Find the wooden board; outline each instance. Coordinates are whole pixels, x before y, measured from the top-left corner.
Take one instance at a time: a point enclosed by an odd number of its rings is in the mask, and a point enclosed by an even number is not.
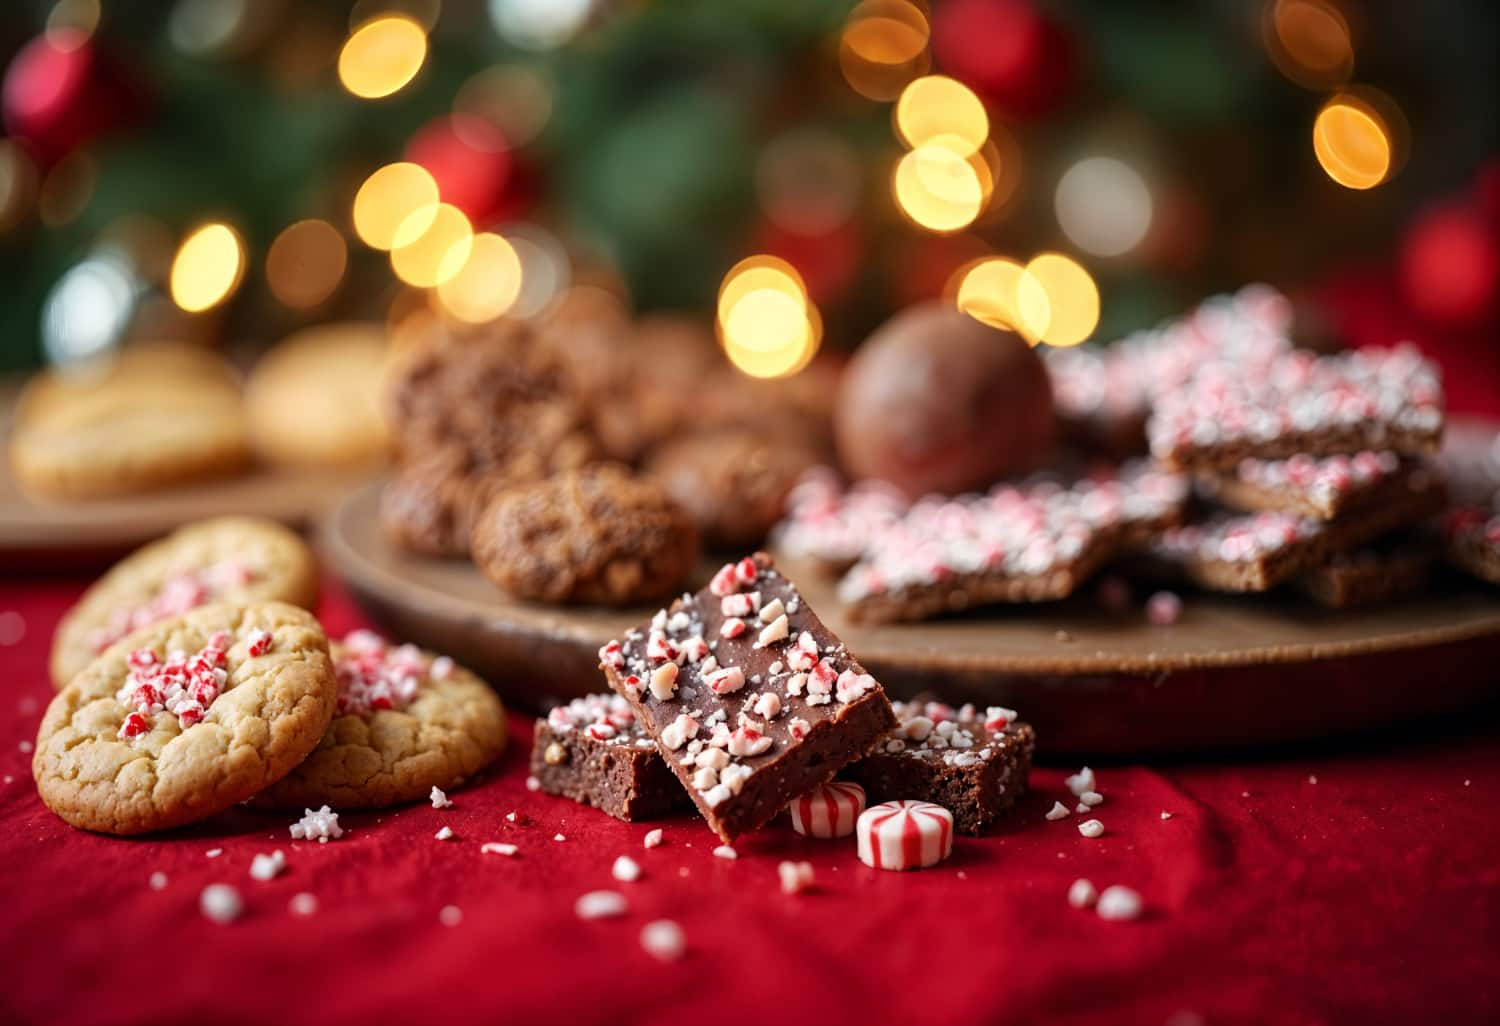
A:
[[[843,623],[830,582],[804,566],[781,563],[827,623],[895,695],[934,692],[947,700],[1008,705],[1035,723],[1047,751],[1113,754],[1208,749],[1309,739],[1470,708],[1494,696],[1500,653],[1500,592],[1462,583],[1430,595],[1368,611],[1328,611],[1294,596],[1239,597],[1187,595],[1183,620],[1170,627],[1151,626],[1140,608],[1112,615],[1086,597],[1044,606],[993,609],[920,624],[860,628]],[[366,612],[394,635],[450,654],[487,677],[511,700],[532,708],[602,688],[596,653],[600,645],[647,618],[653,610],[547,606],[517,601],[497,590],[468,563],[409,555],[384,541],[376,521],[377,483],[353,493],[326,521],[322,537],[325,553]]]

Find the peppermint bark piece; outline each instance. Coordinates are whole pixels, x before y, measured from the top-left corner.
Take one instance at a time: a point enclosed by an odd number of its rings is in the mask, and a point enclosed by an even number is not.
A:
[[[871,804],[898,799],[916,799],[940,805],[952,812],[957,831],[977,836],[1003,812],[1012,807],[1027,788],[1035,738],[1032,727],[1017,720],[1015,711],[993,706],[981,712],[971,705],[956,708],[939,702],[893,702],[898,725],[869,756],[850,766],[842,776],[863,786]]]
[[[1295,581],[1296,587],[1322,606],[1339,609],[1378,604],[1418,590],[1426,583],[1433,561],[1431,546],[1404,538],[1394,543],[1357,549],[1347,553],[1335,553],[1323,563]]]
[[[1232,472],[1203,474],[1198,480],[1199,490],[1227,507],[1244,512],[1281,511],[1329,521],[1351,511],[1399,497],[1432,473],[1418,461],[1400,459],[1394,452],[1366,450],[1355,454],[1317,458],[1303,453],[1281,461],[1246,458]]]
[[[662,759],[657,744],[642,728],[629,704],[616,694],[594,694],[551,709],[547,717],[536,722],[530,767],[543,792],[592,806],[620,820],[636,821],[658,817],[689,804],[685,790]]]
[[[770,821],[795,798],[831,778],[842,766],[866,753],[896,722],[883,690],[809,608],[793,583],[777,570],[769,556],[759,553],[722,568],[704,590],[680,598],[642,627],[600,649],[601,666],[612,688],[626,699],[713,830],[727,842]]]
[[[1151,454],[1171,468],[1203,471],[1233,469],[1243,458],[1280,459],[1303,453],[1317,456],[1373,449],[1413,456],[1437,451],[1444,427],[1443,394],[1436,366],[1407,344],[1388,349],[1365,349],[1332,356],[1320,356],[1293,350],[1262,366],[1215,360],[1198,368],[1183,387],[1157,397],[1148,426]]]
[[[1500,584],[1500,500],[1488,508],[1480,505],[1466,505],[1455,507],[1442,518],[1439,528],[1447,561],[1458,570],[1491,583]]]

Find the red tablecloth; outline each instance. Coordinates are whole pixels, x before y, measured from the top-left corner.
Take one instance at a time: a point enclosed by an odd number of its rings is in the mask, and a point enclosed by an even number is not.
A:
[[[39,804],[24,751],[51,693],[43,672],[51,628],[82,583],[0,583],[0,702],[0,864],[3,868],[0,1023],[70,1024],[391,1023],[986,1023],[1482,1023],[1500,1012],[1500,821],[1493,798],[1500,783],[1500,731],[1493,722],[1435,736],[1419,730],[1329,753],[1238,758],[1222,763],[1099,767],[1104,837],[1081,838],[1076,817],[1048,823],[1042,813],[1066,793],[1062,767],[1037,771],[1034,792],[990,837],[959,840],[952,860],[933,870],[902,875],[863,868],[850,842],[803,840],[783,824],[741,841],[736,862],[712,856],[716,840],[689,818],[665,823],[666,844],[643,851],[644,824],[628,825],[524,787],[531,724],[517,716],[511,749],[495,772],[454,796],[455,807],[343,816],[349,835],[326,845],[290,842],[287,817],[237,812],[167,836],[122,841],[71,830]],[[1108,922],[1065,903],[1075,878],[1139,889],[1148,910],[1140,922]],[[659,917],[677,920],[687,936],[687,955],[674,965],[655,962],[638,943],[642,925]],[[198,912],[199,891],[213,881],[234,883],[246,902],[240,921],[216,926]],[[619,919],[579,921],[573,902],[598,887],[622,891],[630,911]],[[781,858],[809,859],[817,869],[817,892],[790,897],[778,892],[776,866]],[[270,883],[247,875],[254,853],[283,849],[289,869]],[[359,622],[345,596],[333,589],[321,612],[332,633]],[[637,883],[614,882],[610,864],[627,852],[645,868]],[[317,896],[316,915],[294,918],[288,901],[302,891]],[[517,858],[481,854],[486,840],[518,844]],[[440,912],[451,904],[463,918],[446,926]],[[445,843],[432,836],[446,824],[457,836]],[[161,891],[147,885],[156,871],[168,877]]]

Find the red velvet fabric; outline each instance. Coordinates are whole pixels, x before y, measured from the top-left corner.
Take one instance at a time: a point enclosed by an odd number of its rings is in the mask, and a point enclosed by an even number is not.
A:
[[[935,869],[906,874],[869,870],[856,860],[852,840],[805,840],[783,822],[738,844],[738,861],[713,857],[716,839],[686,816],[664,822],[665,844],[644,851],[646,830],[525,788],[530,722],[518,716],[505,760],[441,812],[424,805],[341,818],[350,833],[327,845],[291,842],[288,817],[236,811],[159,838],[115,839],[73,831],[40,805],[23,751],[52,692],[43,672],[51,628],[83,583],[0,583],[0,709],[0,909],[0,1022],[49,1024],[346,1024],[899,1023],[1218,1024],[1231,1023],[1481,1023],[1500,1015],[1500,834],[1493,796],[1500,785],[1500,731],[1491,720],[1458,734],[1412,731],[1325,753],[1278,754],[1220,762],[1097,767],[1106,834],[1095,841],[1078,835],[1079,816],[1049,823],[1042,814],[1066,792],[1063,767],[1039,769],[1033,794],[988,837],[958,839],[952,859]],[[1138,922],[1106,922],[1065,902],[1075,878],[1137,888],[1147,911]],[[682,924],[688,953],[675,965],[655,962],[638,943],[642,925],[662,917]],[[212,882],[233,883],[245,899],[242,919],[218,926],[199,914],[199,892]],[[574,900],[599,887],[623,892],[630,910],[619,919],[579,921]],[[795,897],[779,893],[776,866],[785,857],[812,861],[818,889]],[[347,598],[332,584],[321,613],[334,634],[360,622]],[[252,855],[277,848],[288,854],[287,872],[268,883],[247,876]],[[611,863],[628,853],[645,869],[638,883],[613,881]],[[291,916],[288,901],[301,891],[316,895],[320,908],[310,919]],[[481,854],[486,840],[518,844],[517,858]],[[448,904],[463,912],[456,926],[439,921]],[[159,892],[147,884],[157,870],[169,880]],[[444,824],[457,835],[446,843],[432,836]]]

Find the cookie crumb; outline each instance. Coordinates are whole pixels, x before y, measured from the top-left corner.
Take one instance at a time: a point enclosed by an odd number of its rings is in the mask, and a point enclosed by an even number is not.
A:
[[[534,775],[530,775],[526,778],[525,785],[528,790],[534,792],[539,791],[541,787],[541,781]]]
[[[481,854],[496,854],[510,857],[514,857],[518,851],[518,846],[514,844],[498,842],[487,842],[481,846]]]
[[[454,837],[454,833],[449,826],[445,825],[434,834],[435,839],[442,841],[450,840]]]
[[[319,810],[305,809],[303,818],[290,827],[291,838],[301,840],[316,840],[320,843],[325,843],[329,840],[341,838],[345,834],[338,821],[340,815],[325,804]]]
[[[168,878],[164,872],[156,871],[151,874],[148,882],[151,889],[157,891],[163,890],[167,886]]]
[[[1068,776],[1065,781],[1066,785],[1076,798],[1087,792],[1096,790],[1096,780],[1095,775],[1091,768],[1085,766],[1076,774]]]
[[[445,809],[453,807],[453,804],[444,791],[436,786],[432,786],[429,798],[432,808],[437,809]]]
[[[1050,821],[1056,821],[1065,818],[1071,814],[1069,809],[1059,801],[1055,801],[1053,807],[1045,814],[1045,818]]]
[[[1081,835],[1088,838],[1096,838],[1101,836],[1104,832],[1104,826],[1100,820],[1094,819],[1090,819],[1079,824],[1078,829]]]
[[[1071,643],[1074,639],[1072,634],[1066,630],[1060,630],[1055,631],[1054,638],[1058,643]]]
[[[785,860],[778,863],[778,874],[782,893],[790,895],[805,892],[813,887],[815,877],[814,868],[810,862]]]
[[[643,949],[659,961],[668,962],[679,960],[685,952],[685,935],[679,924],[672,920],[663,919],[649,922],[641,929],[640,942]]]
[[[315,895],[307,892],[300,892],[292,897],[289,902],[289,910],[293,915],[304,918],[312,916],[318,911],[319,903]]]
[[[643,847],[648,849],[660,846],[663,842],[663,831],[658,827],[647,832],[643,840]]]
[[[1070,906],[1077,909],[1083,909],[1093,906],[1098,899],[1098,892],[1095,886],[1089,879],[1079,878],[1073,882],[1068,891],[1067,900]]]
[[[446,905],[439,912],[439,920],[443,925],[451,927],[458,925],[463,920],[463,914],[461,909],[454,905]]]
[[[237,889],[227,884],[217,883],[206,886],[200,894],[200,911],[207,919],[220,924],[228,924],[238,919],[243,911],[243,902]]]
[[[220,857],[223,853],[224,849],[220,847],[216,847],[205,852],[205,856],[210,859]]]
[[[1100,918],[1108,920],[1133,920],[1139,917],[1143,909],[1143,901],[1138,892],[1124,885],[1112,885],[1098,895],[1096,911]]]
[[[622,882],[634,882],[640,878],[642,870],[638,863],[627,855],[620,855],[614,862],[612,868],[612,877]]]
[[[556,842],[564,842],[566,839],[565,835],[560,832],[554,835],[553,840]]]
[[[587,892],[576,900],[574,910],[578,918],[587,920],[624,915],[628,908],[625,898],[617,892],[604,890]]]
[[[269,854],[259,853],[254,856],[249,871],[249,876],[259,881],[268,881],[279,875],[284,869],[286,865],[286,859],[284,854],[279,848]]]
[[[719,845],[713,851],[714,856],[722,859],[733,860],[738,859],[738,853],[734,848],[728,845]]]

